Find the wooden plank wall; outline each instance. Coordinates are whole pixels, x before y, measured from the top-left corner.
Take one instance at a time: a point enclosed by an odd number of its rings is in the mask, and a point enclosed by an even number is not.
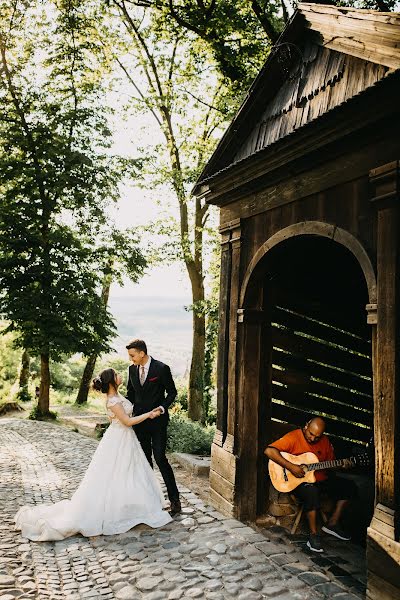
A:
[[[276,305],[273,310],[272,319],[272,337],[273,341],[272,404],[271,414],[272,420],[301,426],[314,415],[322,415],[327,423],[327,432],[335,438],[353,444],[365,444],[372,437],[373,407],[371,342],[368,338],[364,327],[357,325],[357,318],[353,321],[331,313],[303,307]]]

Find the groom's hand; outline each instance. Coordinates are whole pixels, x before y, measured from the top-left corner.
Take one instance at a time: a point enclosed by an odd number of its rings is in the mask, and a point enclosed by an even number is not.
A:
[[[151,411],[149,415],[149,418],[152,419],[156,418],[160,416],[161,412],[159,409],[154,409],[156,410]]]

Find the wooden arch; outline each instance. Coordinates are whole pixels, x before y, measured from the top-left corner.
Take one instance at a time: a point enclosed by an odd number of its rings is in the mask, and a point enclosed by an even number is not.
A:
[[[328,238],[347,248],[353,255],[358,262],[364,275],[368,291],[369,303],[374,306],[377,301],[377,288],[375,272],[369,257],[366,251],[359,241],[350,233],[334,225],[317,221],[307,221],[291,225],[279,231],[269,238],[258,250],[251,261],[246,271],[241,289],[240,298],[240,307],[244,307],[249,286],[253,273],[265,255],[273,248],[279,244],[291,238],[305,235],[312,236],[318,236]]]

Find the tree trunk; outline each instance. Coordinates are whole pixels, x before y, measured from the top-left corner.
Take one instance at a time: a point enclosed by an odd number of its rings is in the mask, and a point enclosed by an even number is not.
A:
[[[81,405],[87,402],[88,395],[93,374],[97,358],[97,354],[92,354],[88,359],[82,376],[78,393],[76,398],[75,403]]]
[[[49,404],[50,382],[49,354],[47,353],[45,354],[41,354],[41,378],[39,395],[38,404],[38,408],[41,416],[45,416],[49,414]]]
[[[191,420],[196,421],[201,421],[203,417],[203,402],[204,380],[205,346],[205,319],[204,314],[198,314],[195,309],[193,312],[193,343],[192,356],[189,379],[188,410],[188,415]]]
[[[24,349],[21,360],[21,366],[19,378],[19,391],[27,391],[29,380],[30,370],[29,372],[30,366],[30,356],[28,350]]]
[[[196,257],[198,261],[187,264],[189,274],[191,283],[193,303],[193,345],[189,380],[188,403],[188,414],[189,418],[195,421],[201,421],[203,417],[204,372],[205,360],[205,347],[206,337],[204,304],[205,296],[202,272],[201,254],[196,253]],[[203,247],[199,244],[198,249]]]
[[[193,305],[193,348],[189,380],[188,403],[188,416],[193,420],[197,421],[202,419],[203,409],[203,395],[205,348],[204,284],[203,279],[203,219],[205,212],[199,199],[195,199],[194,243],[192,245],[192,234],[190,221],[188,213],[188,202],[185,177],[180,157],[180,146],[176,138],[174,128],[174,116],[171,110],[171,84],[174,74],[178,37],[176,37],[174,48],[169,66],[169,79],[163,83],[162,73],[158,69],[157,61],[151,51],[146,38],[142,35],[136,22],[130,15],[125,3],[114,2],[121,12],[127,28],[135,40],[135,45],[139,50],[139,60],[150,86],[150,95],[158,100],[158,109],[152,109],[138,90],[145,103],[146,109],[151,111],[165,137],[166,145],[169,154],[171,170],[171,177],[170,182],[176,194],[180,212],[180,241],[183,258],[191,282]],[[203,140],[206,140],[211,131],[207,125],[207,118]],[[133,84],[137,93],[138,88]]]
[[[95,367],[96,362],[98,355],[96,354],[92,354],[88,358],[81,380],[79,390],[75,402],[75,404],[81,405],[87,402],[90,385]],[[106,307],[108,303],[112,278],[112,271],[114,263],[114,258],[111,257],[105,271],[101,296],[101,301],[104,305]]]

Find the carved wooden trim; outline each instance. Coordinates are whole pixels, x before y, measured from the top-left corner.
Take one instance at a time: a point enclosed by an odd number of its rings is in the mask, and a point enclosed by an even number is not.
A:
[[[237,218],[230,221],[220,226],[219,231],[221,235],[228,233],[226,232],[231,232],[239,230],[240,233],[241,222],[241,218]]]
[[[398,160],[371,170],[369,174],[370,183],[373,191],[370,201],[377,205],[378,209],[379,209],[391,202],[400,200],[400,161]]]
[[[371,303],[373,304],[368,304],[366,305],[367,317],[367,323],[371,325],[376,325],[377,323],[377,303]]]

